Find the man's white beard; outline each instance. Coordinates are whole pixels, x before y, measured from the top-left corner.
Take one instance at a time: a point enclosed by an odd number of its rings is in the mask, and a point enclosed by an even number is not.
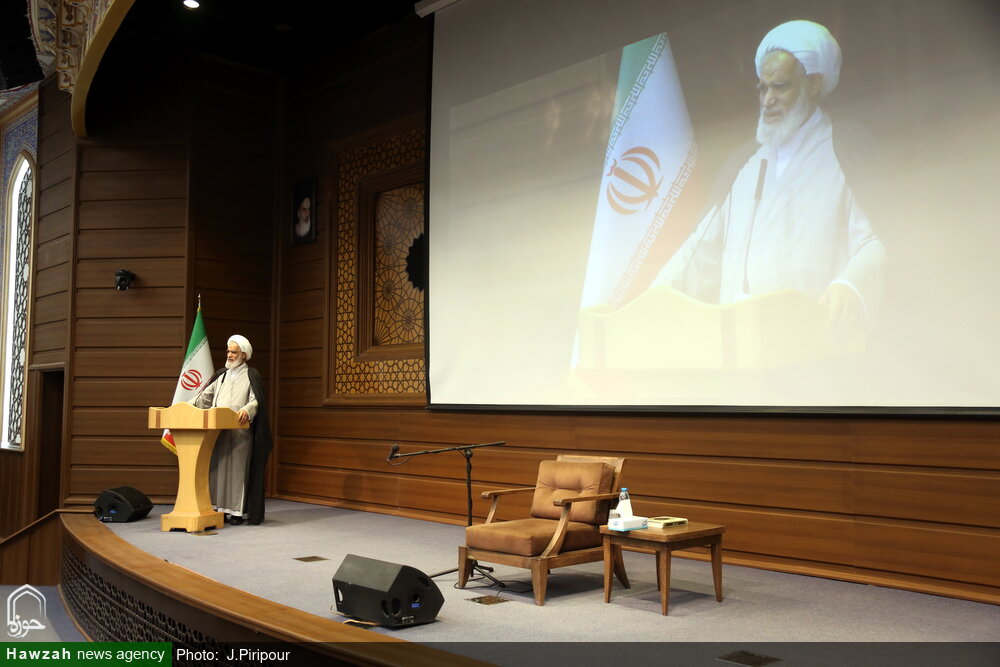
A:
[[[234,361],[226,360],[225,365],[226,369],[232,369],[237,367],[243,363],[243,359]]]
[[[763,145],[779,146],[791,137],[798,128],[807,120],[809,112],[809,103],[804,87],[800,92],[795,103],[783,119],[776,123],[766,123],[764,119],[764,110],[761,106],[756,136],[757,142]]]

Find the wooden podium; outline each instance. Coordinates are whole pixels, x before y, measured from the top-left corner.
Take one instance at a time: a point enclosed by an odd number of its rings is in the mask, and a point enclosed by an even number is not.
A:
[[[223,513],[214,511],[209,492],[209,471],[212,454],[217,437],[221,429],[248,429],[250,424],[240,424],[237,413],[227,408],[199,409],[188,403],[180,402],[168,408],[149,407],[148,428],[160,430],[170,428],[177,451],[179,471],[178,489],[174,509],[161,517],[161,531],[180,529],[190,532],[200,532],[210,528],[223,528]]]

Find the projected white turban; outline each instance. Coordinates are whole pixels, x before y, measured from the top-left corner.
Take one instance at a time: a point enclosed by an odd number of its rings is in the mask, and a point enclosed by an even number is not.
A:
[[[236,343],[244,354],[246,355],[246,360],[250,359],[252,355],[253,349],[247,338],[241,335],[237,334],[232,336],[228,339],[227,346],[232,343]]]
[[[801,63],[807,74],[822,74],[821,98],[827,96],[838,84],[842,58],[839,45],[829,31],[822,25],[810,21],[796,20],[778,25],[765,36],[758,48],[756,55],[756,70],[759,78],[764,59],[770,53],[776,50],[788,51]]]

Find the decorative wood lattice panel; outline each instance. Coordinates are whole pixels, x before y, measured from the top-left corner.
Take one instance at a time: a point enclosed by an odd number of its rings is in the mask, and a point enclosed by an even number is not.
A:
[[[420,183],[409,185],[378,193],[375,198],[374,289],[374,345],[398,345],[424,342],[424,294],[414,286],[407,275],[406,265],[411,246],[423,230],[424,198],[424,185]]]
[[[421,404],[426,401],[426,380],[424,354],[424,295],[409,283],[405,262],[410,246],[423,229],[423,169],[425,138],[422,129],[413,129],[339,154],[337,228],[335,309],[332,346],[333,353],[328,403]]]

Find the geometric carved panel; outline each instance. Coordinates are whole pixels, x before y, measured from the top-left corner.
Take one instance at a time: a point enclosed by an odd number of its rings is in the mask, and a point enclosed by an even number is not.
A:
[[[409,282],[405,264],[412,242],[424,229],[424,178],[425,130],[412,129],[341,152],[338,157],[335,261],[331,262],[331,342],[326,405],[353,404],[380,405],[424,405],[426,401],[426,368],[424,358],[424,294]]]
[[[378,346],[420,343],[424,342],[424,294],[414,286],[407,273],[407,257],[414,242],[423,231],[424,205],[424,184],[420,182],[377,193],[375,199],[373,280],[374,280],[373,344]]]

